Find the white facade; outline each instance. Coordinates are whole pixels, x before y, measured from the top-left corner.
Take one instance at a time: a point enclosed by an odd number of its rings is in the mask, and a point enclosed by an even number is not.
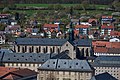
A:
[[[0,44],[5,44],[5,38],[4,40],[3,36],[0,36]]]

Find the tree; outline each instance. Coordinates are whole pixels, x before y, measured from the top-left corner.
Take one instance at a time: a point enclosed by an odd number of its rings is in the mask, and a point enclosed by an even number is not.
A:
[[[120,11],[120,4],[119,0],[115,0],[112,4],[112,6],[116,9],[114,10]]]

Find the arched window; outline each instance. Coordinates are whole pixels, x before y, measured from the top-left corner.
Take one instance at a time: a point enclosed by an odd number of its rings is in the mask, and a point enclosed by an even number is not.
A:
[[[88,47],[86,50],[86,56],[89,56]]]
[[[81,52],[82,54],[80,55],[84,56],[84,48],[82,48]]]
[[[46,54],[48,51],[48,47],[46,45],[46,52],[45,50]]]
[[[39,52],[41,52],[41,46],[39,46]]]
[[[57,52],[58,50],[58,55],[60,53],[60,49],[58,48]]]
[[[43,49],[43,53],[46,53],[46,49],[44,47]]]
[[[55,47],[53,45],[53,54],[55,51]]]
[[[52,53],[52,48],[50,48],[50,53]]]
[[[37,47],[36,49],[36,53],[39,53],[39,49]]]
[[[20,52],[20,46],[18,44],[18,52]]]

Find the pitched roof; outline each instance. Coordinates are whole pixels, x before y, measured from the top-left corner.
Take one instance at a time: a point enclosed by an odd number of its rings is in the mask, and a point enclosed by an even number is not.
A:
[[[0,79],[4,80],[2,79],[8,80],[12,80],[10,79],[15,80],[19,80],[17,79],[23,80],[23,78],[29,79],[29,78],[37,76],[37,73],[36,72],[29,69],[24,69],[12,68],[4,67],[0,67]]]
[[[87,61],[85,60],[81,60],[73,59],[75,60],[63,59],[51,59],[47,61],[40,67],[38,68],[41,70],[53,70],[66,71],[78,71],[76,72],[83,71],[93,71],[93,67],[92,69],[91,67]]]
[[[111,31],[110,34],[110,36],[120,36],[120,32],[116,31]]]
[[[120,67],[120,56],[99,56],[94,60],[95,61],[90,64],[93,65],[95,68],[95,66],[100,67],[100,66],[105,67]]]
[[[67,43],[67,39],[57,39],[43,38],[17,38],[15,42],[17,46],[18,45],[43,45],[43,46],[45,45],[50,46],[48,45],[53,45],[56,46],[54,45],[58,46],[56,45],[60,46],[64,44],[66,41]]]
[[[112,16],[102,16],[102,18],[108,18],[109,19],[114,17]]]
[[[91,26],[87,25],[76,25],[75,28],[89,28]]]
[[[102,47],[97,47],[95,48],[94,49],[94,53],[107,53],[108,52],[108,48]]]
[[[58,24],[44,24],[44,26],[42,27],[47,28],[58,28]]]
[[[97,22],[97,19],[89,19],[88,22],[90,23],[94,21]]]
[[[90,47],[92,44],[92,40],[90,39],[80,39],[75,41],[74,40],[75,45],[79,46],[83,46]]]
[[[102,73],[95,76],[95,79],[98,80],[104,80],[102,79],[107,80],[118,80],[116,78],[109,74],[110,73],[104,72],[106,73]]]
[[[47,54],[43,53],[39,53],[41,54],[35,53],[4,53],[4,58],[3,56],[2,62],[8,62],[9,63],[10,62],[15,63],[13,62],[18,63],[22,63],[20,62],[27,63],[42,63],[48,60],[49,59],[51,59],[49,58],[55,56],[55,54],[50,55],[52,54],[49,54],[45,53]]]
[[[111,25],[110,26],[104,25],[103,25],[100,27],[103,29],[113,29],[115,27]]]

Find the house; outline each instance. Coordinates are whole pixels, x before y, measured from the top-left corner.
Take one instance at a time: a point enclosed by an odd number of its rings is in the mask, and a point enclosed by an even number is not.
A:
[[[37,80],[37,72],[27,69],[21,69],[19,68],[18,70],[18,68],[4,67],[0,67],[0,80]]]
[[[9,24],[10,16],[12,15],[8,14],[0,14],[0,23],[7,24]]]
[[[1,34],[0,35],[0,44],[5,44],[5,39],[6,39],[5,35]]]
[[[107,72],[117,79],[118,80],[120,80],[120,73],[119,75],[120,71],[120,56],[101,56],[97,57],[94,61],[94,62],[89,63],[94,67],[95,71],[95,75],[101,74],[102,73]],[[106,80],[106,79],[105,78],[105,80]]]
[[[108,26],[106,25],[102,25],[101,28],[101,35],[110,35],[111,31],[114,31],[114,26],[110,25]]]
[[[101,21],[101,25],[106,25],[109,26],[107,25],[112,25],[113,20],[113,16],[102,16]]]
[[[58,24],[44,24],[43,26],[43,30],[52,32],[53,30],[57,32],[61,29],[60,28]]]
[[[94,49],[94,55],[99,56],[120,56],[120,53],[119,48],[108,48],[102,47],[104,48],[97,47],[95,48]]]
[[[113,37],[119,38],[120,36],[120,32],[116,31],[111,31],[110,33],[110,37],[115,38]]]
[[[19,34],[20,30],[21,31],[20,25],[7,25],[6,29],[5,27],[5,32],[8,33],[13,34],[17,34],[15,35]]]
[[[94,75],[94,70],[89,64],[86,60],[82,60],[72,59],[74,60],[66,59],[51,59],[47,61],[43,64],[43,65],[38,68],[38,71],[39,75],[38,73],[39,80],[90,80]]]
[[[74,34],[79,35],[88,35],[90,30],[90,26],[88,25],[76,25],[75,27],[75,31],[76,33]]]
[[[102,79],[107,80],[117,80],[117,79],[107,72],[105,72],[94,76],[91,80],[104,80]]]
[[[97,19],[91,19],[91,18],[87,21],[91,24],[93,25],[91,26],[97,26],[98,24],[98,23]]]

